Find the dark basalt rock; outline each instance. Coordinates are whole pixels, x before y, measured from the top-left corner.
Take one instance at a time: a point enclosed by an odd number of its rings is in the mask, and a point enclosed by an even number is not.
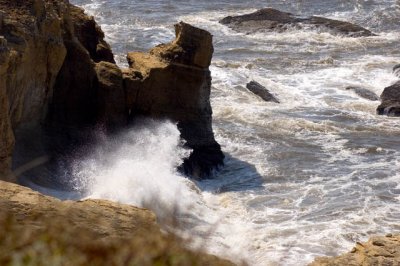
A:
[[[382,102],[380,106],[378,106],[377,110],[377,114],[380,115],[384,115],[396,117],[400,117],[400,81],[399,81],[394,84],[384,89],[384,90],[380,97]]]
[[[398,77],[400,77],[400,64],[398,64],[394,66],[393,69],[393,73]]]
[[[259,31],[283,31],[290,27],[295,27],[302,28],[305,26],[314,26],[321,29],[326,29],[340,35],[344,35],[352,37],[359,37],[376,36],[372,32],[360,26],[347,22],[325,18],[316,16],[304,17],[270,8],[264,8],[253,13],[239,16],[228,16],[221,20],[220,23],[228,26],[236,31],[248,33]]]
[[[250,81],[246,86],[247,89],[261,98],[265,101],[267,102],[271,102],[280,103],[280,101],[263,86],[257,82],[253,81]]]
[[[345,89],[348,90],[352,91],[362,98],[372,101],[379,101],[380,99],[380,97],[378,95],[371,91],[367,89],[359,87],[350,86]]]

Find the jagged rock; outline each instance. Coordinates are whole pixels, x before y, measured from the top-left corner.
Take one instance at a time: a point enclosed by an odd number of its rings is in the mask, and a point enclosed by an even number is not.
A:
[[[19,1],[0,1],[0,10],[7,10],[2,19],[0,50],[2,56],[0,85],[2,89],[0,97],[4,111],[0,117],[1,140],[0,167],[3,180],[10,167],[12,153],[15,168],[38,157],[50,155],[50,159],[59,156],[61,161],[72,152],[80,154],[87,146],[95,141],[94,132],[99,129],[106,133],[114,133],[139,116],[155,118],[167,118],[177,122],[182,135],[193,152],[183,167],[186,173],[199,177],[206,177],[217,167],[223,164],[223,154],[212,133],[212,113],[209,100],[211,83],[209,67],[213,53],[212,36],[207,32],[182,23],[176,26],[177,37],[174,42],[156,47],[148,54],[130,53],[128,57],[131,68],[122,71],[115,65],[111,49],[104,39],[104,34],[93,18],[84,14],[83,10],[72,5],[65,1],[41,0],[28,0],[23,3]],[[15,136],[16,148],[13,154]]]
[[[74,26],[74,32],[77,37],[79,41],[85,48],[89,53],[92,60],[96,62],[104,61],[112,63],[115,63],[114,56],[108,43],[104,41],[105,36],[103,31],[97,24],[92,16],[89,16],[85,14],[83,9],[72,5],[70,5],[70,10],[71,16]]]
[[[128,54],[129,69],[124,70],[124,82],[128,100],[128,107],[131,117],[142,115],[161,118],[168,118],[178,123],[182,138],[186,140],[187,146],[193,149],[193,153],[184,165],[184,171],[194,177],[201,178],[209,176],[213,169],[223,164],[224,155],[214,137],[212,129],[212,111],[210,103],[211,75],[209,69],[213,52],[212,37],[210,33],[181,22],[175,26],[176,38],[173,42],[157,46],[147,53],[133,52]]]
[[[13,265],[20,264],[22,258],[34,265],[153,265],[157,264],[180,265],[234,265],[228,261],[204,253],[190,251],[184,247],[184,242],[178,238],[162,232],[156,222],[156,215],[148,210],[103,200],[62,201],[41,194],[17,185],[0,181],[0,265]]]
[[[239,16],[229,16],[219,21],[222,24],[227,25],[231,28],[237,31],[249,33],[259,31],[269,31],[273,30],[278,32],[283,31],[290,27],[296,27],[301,28],[305,26],[312,26],[323,29],[326,29],[335,33],[352,37],[356,37],[375,36],[372,32],[360,26],[347,22],[319,17],[318,16],[304,17],[270,8],[264,8],[253,13]]]
[[[390,234],[385,237],[373,237],[366,243],[357,243],[356,247],[349,253],[337,257],[329,258],[318,258],[309,266],[340,266],[344,265],[355,266],[373,266],[396,265],[400,265],[400,235],[395,236]]]
[[[394,116],[399,117],[400,115],[400,81],[398,81],[398,82],[384,89],[384,90],[380,97],[382,102],[381,105],[378,106],[377,110],[377,114],[381,115]]]
[[[250,81],[246,86],[247,89],[261,98],[265,101],[267,102],[271,102],[280,103],[280,101],[263,86],[257,82],[253,81]]]
[[[347,87],[346,90],[348,90],[352,91],[356,94],[362,98],[372,101],[379,101],[380,99],[378,95],[371,91],[367,89],[359,87],[351,86]]]

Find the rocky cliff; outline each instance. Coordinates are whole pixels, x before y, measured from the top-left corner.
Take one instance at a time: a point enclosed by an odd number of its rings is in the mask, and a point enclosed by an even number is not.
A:
[[[229,262],[203,253],[190,251],[182,247],[184,243],[178,238],[162,233],[155,221],[155,215],[150,211],[126,205],[100,200],[87,200],[78,202],[68,201],[63,202],[53,198],[45,196],[26,188],[13,184],[0,181],[0,265],[140,265],[234,265]]]
[[[65,0],[0,0],[0,165],[0,174],[3,179],[16,179],[10,174],[11,161],[15,169],[38,157],[47,156],[51,159],[66,156],[72,151],[93,141],[96,129],[111,134],[127,127],[139,117],[145,117],[169,119],[177,123],[187,146],[193,149],[192,156],[185,161],[183,168],[187,174],[200,178],[206,177],[216,168],[223,163],[223,154],[213,135],[212,128],[212,114],[209,100],[211,83],[210,73],[208,69],[213,51],[212,36],[207,32],[183,23],[176,25],[177,37],[174,42],[154,48],[149,54],[130,53],[128,57],[130,65],[130,69],[122,70],[116,65],[110,47],[104,40],[104,34],[91,16],[86,15],[83,10],[70,4]]]

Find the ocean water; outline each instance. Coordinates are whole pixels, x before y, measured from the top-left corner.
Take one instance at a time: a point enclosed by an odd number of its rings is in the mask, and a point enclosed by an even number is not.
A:
[[[365,241],[370,235],[400,232],[400,119],[377,116],[375,112],[378,103],[365,100],[346,90],[347,86],[360,86],[380,94],[384,88],[397,80],[391,68],[400,61],[400,2],[385,0],[324,0],[294,1],[227,0],[221,1],[199,0],[134,1],[130,0],[70,0],[95,17],[105,32],[119,65],[126,66],[125,56],[128,51],[145,51],[158,44],[170,41],[174,38],[173,24],[183,21],[208,30],[214,35],[215,52],[211,68],[213,80],[212,101],[216,137],[227,156],[225,168],[212,180],[193,182],[176,172],[176,167],[190,151],[184,150],[175,125],[167,121],[147,121],[142,128],[134,128],[112,140],[104,140],[93,154],[76,162],[74,168],[77,189],[85,190],[85,197],[103,198],[150,208],[155,211],[166,230],[173,230],[191,240],[193,246],[206,248],[210,252],[237,262],[244,261],[251,265],[305,265],[318,256],[337,255],[350,250],[355,241]],[[311,29],[295,29],[280,33],[262,33],[248,35],[236,32],[217,22],[223,17],[251,12],[264,7],[272,7],[302,15],[317,15],[354,22],[371,30],[379,36],[362,38],[349,38]],[[265,86],[280,99],[281,104],[266,103],[245,89],[246,83],[254,79]],[[167,220],[172,217],[179,226],[171,229]]]

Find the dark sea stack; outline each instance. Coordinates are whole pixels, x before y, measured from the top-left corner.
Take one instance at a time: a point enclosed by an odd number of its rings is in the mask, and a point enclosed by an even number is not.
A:
[[[359,266],[392,265],[400,265],[400,235],[395,235],[389,234],[386,236],[380,236],[372,237],[368,242],[364,243],[360,243],[358,242],[351,252],[341,255],[337,257],[326,257],[318,258],[312,263],[308,266],[339,266],[346,265]]]
[[[175,26],[176,38],[173,42],[160,45],[152,49],[147,53],[133,52],[128,54],[129,69],[124,70],[124,81],[129,104],[128,108],[132,118],[136,116],[148,116],[156,118],[167,118],[178,123],[182,138],[186,141],[187,146],[194,150],[183,166],[185,173],[197,178],[204,178],[209,177],[213,170],[222,165],[224,157],[219,144],[215,140],[212,128],[212,111],[210,103],[211,75],[209,69],[213,52],[212,35],[208,32],[182,22]]]
[[[256,81],[250,81],[246,86],[247,89],[267,102],[271,102],[280,103],[280,101],[267,89]]]
[[[371,101],[379,101],[380,99],[380,97],[378,95],[371,91],[367,89],[361,87],[353,86],[348,86],[350,87],[346,87],[346,90],[352,91],[360,97]]]
[[[398,81],[398,82],[384,89],[384,90],[380,97],[382,102],[380,106],[378,106],[377,110],[377,114],[382,115],[392,116],[396,117],[400,117],[400,81]]]
[[[376,36],[372,32],[360,26],[347,22],[325,18],[316,16],[304,17],[270,8],[265,8],[252,13],[239,16],[229,16],[222,19],[219,23],[226,25],[235,30],[241,32],[249,33],[261,31],[275,31],[280,32],[292,27],[296,27],[301,28],[305,25],[309,26],[313,26],[321,29],[325,29],[334,33],[351,37],[361,37]]]

